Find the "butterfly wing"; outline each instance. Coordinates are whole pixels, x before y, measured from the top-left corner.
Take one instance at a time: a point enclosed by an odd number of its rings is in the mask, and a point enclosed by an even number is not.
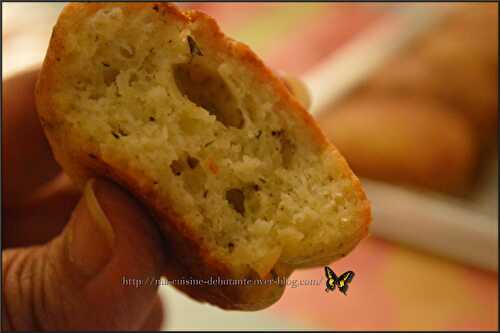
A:
[[[337,280],[337,284],[339,288],[339,289],[342,293],[346,294],[347,291],[349,286],[348,283],[350,283],[352,280],[355,274],[351,271],[347,271],[341,275],[340,276]]]
[[[325,273],[327,278],[326,285],[326,291],[332,290],[332,292],[335,288],[335,285],[338,278],[337,277],[333,271],[327,266],[325,266]]]
[[[332,269],[331,269],[327,266],[325,266],[325,272],[326,276],[328,279],[332,279],[337,280],[337,276],[336,275],[333,271]]]

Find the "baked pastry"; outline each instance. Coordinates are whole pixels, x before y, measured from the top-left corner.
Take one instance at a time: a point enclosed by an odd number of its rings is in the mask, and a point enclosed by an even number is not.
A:
[[[399,184],[458,194],[464,194],[473,181],[477,166],[478,145],[473,130],[463,115],[431,101],[414,99],[403,97],[388,97],[373,95],[355,94],[356,98],[352,97],[336,106],[333,110],[320,116],[319,122],[333,143],[346,158],[354,171],[359,174],[371,178]]]
[[[433,190],[461,196],[469,194],[479,180],[477,176],[484,167],[485,159],[497,144],[498,112],[498,17],[496,4],[468,4],[455,6],[434,26],[392,57],[348,95],[331,108],[330,113],[321,115],[320,120],[329,137],[344,155],[355,172],[360,175],[380,180]]]
[[[484,150],[490,150],[497,141],[498,117],[498,4],[471,4],[455,5],[443,20],[390,60],[366,82],[366,87],[381,94],[414,97],[436,101],[457,112],[463,113],[472,126]]]
[[[253,310],[264,308],[279,299],[284,287],[267,279],[288,276],[293,269],[327,264],[351,251],[366,234],[370,220],[370,209],[363,190],[344,159],[326,139],[312,118],[290,93],[283,82],[274,75],[248,47],[226,37],[212,18],[195,11],[183,12],[171,5],[162,3],[92,4],[68,4],[62,12],[54,29],[36,89],[37,107],[41,122],[57,160],[74,181],[81,186],[91,177],[110,177],[139,198],[151,211],[162,232],[169,261],[165,275],[170,279],[187,279],[178,288],[195,298],[228,309]],[[216,282],[212,285],[195,285],[194,279],[252,279],[247,285]]]

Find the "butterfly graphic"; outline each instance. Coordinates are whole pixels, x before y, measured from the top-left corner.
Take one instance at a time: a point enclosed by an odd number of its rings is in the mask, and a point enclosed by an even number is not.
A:
[[[349,285],[348,285],[352,280],[355,274],[353,271],[348,271],[344,273],[338,277],[331,268],[325,266],[325,272],[327,279],[325,292],[334,291],[336,285],[338,287],[339,291],[346,295]]]

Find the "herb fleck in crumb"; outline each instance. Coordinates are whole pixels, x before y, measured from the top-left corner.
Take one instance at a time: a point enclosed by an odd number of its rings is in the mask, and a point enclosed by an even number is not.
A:
[[[153,122],[157,120],[152,116],[150,116],[149,119],[149,121]]]
[[[115,132],[113,130],[111,134],[117,139],[118,139],[121,137]]]
[[[283,130],[277,130],[279,131],[274,130],[271,132],[272,136],[280,136],[283,132]]]
[[[193,38],[191,36],[187,36],[187,38],[190,50],[191,55],[194,56],[196,55],[203,56],[203,54]]]
[[[236,212],[243,216],[244,216],[245,210],[245,202],[244,204],[245,199],[243,191],[239,189],[235,188],[226,191],[226,199],[228,202]]]

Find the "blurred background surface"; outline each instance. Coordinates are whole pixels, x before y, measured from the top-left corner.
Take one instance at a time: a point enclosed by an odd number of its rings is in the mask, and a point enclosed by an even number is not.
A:
[[[385,27],[372,44],[383,51],[402,38],[407,39],[401,47],[393,49],[340,94],[336,86],[322,85],[321,89],[332,96],[315,114],[325,132],[346,158],[365,184],[374,209],[373,234],[366,239],[347,257],[330,266],[338,273],[353,269],[356,273],[347,297],[339,293],[325,293],[323,285],[288,288],[280,301],[266,310],[254,313],[226,312],[194,302],[169,287],[160,287],[167,310],[166,329],[328,329],[336,330],[405,329],[498,329],[498,280],[497,269],[498,251],[498,178],[497,174],[498,86],[498,4],[442,4],[252,3],[183,3],[182,6],[201,10],[217,19],[223,31],[238,40],[245,42],[274,69],[303,78],[314,90],[314,82],[327,82],[332,75],[335,82],[347,82],[347,77],[374,59],[374,52],[347,55],[358,62],[349,66],[325,66],[336,61],[349,47],[381,26]],[[3,3],[3,77],[39,63],[43,60],[52,28],[64,3]],[[413,36],[404,38],[405,24],[401,18],[404,13],[411,13],[421,25],[429,25]],[[322,268],[294,272],[291,279],[321,279],[324,273]],[[394,43],[383,44],[384,34],[392,34]],[[431,24],[425,23],[428,18],[438,12],[440,17]],[[325,68],[342,68],[329,74]],[[459,220],[462,224],[452,224],[450,220]]]

